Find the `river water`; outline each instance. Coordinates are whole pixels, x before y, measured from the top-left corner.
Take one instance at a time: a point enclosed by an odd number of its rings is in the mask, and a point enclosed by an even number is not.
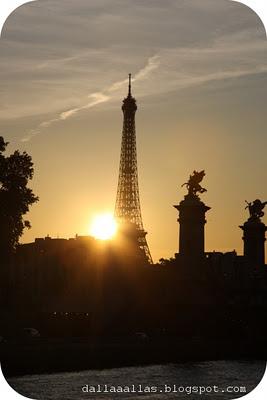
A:
[[[108,369],[100,370],[91,370],[79,372],[36,375],[9,378],[8,382],[16,391],[25,396],[33,399],[48,400],[53,400],[116,399],[120,400],[129,399],[133,400],[152,399],[199,399],[208,398],[214,400],[239,398],[254,389],[261,380],[265,371],[266,363],[262,361],[214,361],[206,362],[160,365]]]

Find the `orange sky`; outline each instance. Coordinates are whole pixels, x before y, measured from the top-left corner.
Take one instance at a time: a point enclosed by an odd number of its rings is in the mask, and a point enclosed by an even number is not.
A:
[[[242,232],[239,227],[248,216],[244,200],[266,199],[266,148],[267,56],[264,29],[256,14],[243,5],[227,1],[195,0],[138,1],[120,0],[64,1],[49,0],[25,5],[16,10],[7,20],[0,43],[0,75],[2,106],[0,110],[1,135],[10,142],[9,150],[25,150],[32,155],[35,167],[35,174],[32,185],[40,200],[32,209],[28,217],[33,227],[24,234],[23,243],[47,235],[65,237],[88,233],[91,220],[96,213],[113,211],[116,197],[122,122],[121,102],[127,91],[127,73],[133,73],[133,94],[137,100],[138,109],[136,117],[140,196],[144,226],[148,232],[147,239],[154,259],[173,256],[178,250],[178,233],[177,212],[172,206],[181,202],[186,190],[181,187],[193,170],[207,170],[203,185],[209,191],[201,197],[211,208],[207,215],[206,236],[206,250],[236,250],[242,253]]]

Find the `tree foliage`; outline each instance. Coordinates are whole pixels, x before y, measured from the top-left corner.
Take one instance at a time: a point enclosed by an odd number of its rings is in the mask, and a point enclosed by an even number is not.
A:
[[[32,179],[34,170],[31,157],[25,152],[21,153],[17,150],[12,154],[8,156],[3,155],[8,144],[0,135],[0,251],[0,255],[7,254],[15,250],[21,236],[25,227],[30,229],[30,223],[22,217],[29,211],[29,207],[33,204],[38,201],[38,197],[34,195],[33,191],[27,186],[30,179]]]

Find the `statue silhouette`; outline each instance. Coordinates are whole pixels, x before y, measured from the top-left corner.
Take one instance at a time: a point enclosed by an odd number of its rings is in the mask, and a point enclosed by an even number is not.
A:
[[[203,193],[207,191],[207,190],[200,185],[200,183],[203,179],[205,175],[205,171],[203,170],[199,172],[198,172],[194,170],[192,175],[190,175],[190,177],[188,181],[182,185],[182,187],[186,185],[186,186],[188,190],[188,194],[191,196],[197,196],[197,193]]]
[[[250,216],[249,219],[259,219],[264,216],[264,214],[263,210],[266,204],[267,204],[267,200],[266,202],[261,202],[261,200],[257,199],[255,201],[251,202],[246,201],[247,205],[245,208],[245,209],[249,209]]]

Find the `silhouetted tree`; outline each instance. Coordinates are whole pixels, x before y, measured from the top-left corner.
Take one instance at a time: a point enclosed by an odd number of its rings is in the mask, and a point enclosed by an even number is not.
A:
[[[175,259],[173,258],[168,259],[160,258],[158,264],[158,265],[163,266],[168,266],[175,263]]]
[[[31,189],[27,187],[29,179],[32,179],[34,170],[31,157],[25,152],[21,153],[17,150],[12,154],[8,156],[3,155],[8,144],[0,135],[0,257],[6,256],[12,252],[16,247],[25,227],[30,228],[30,223],[22,217],[29,211],[29,206],[38,201],[38,197],[35,196]]]

